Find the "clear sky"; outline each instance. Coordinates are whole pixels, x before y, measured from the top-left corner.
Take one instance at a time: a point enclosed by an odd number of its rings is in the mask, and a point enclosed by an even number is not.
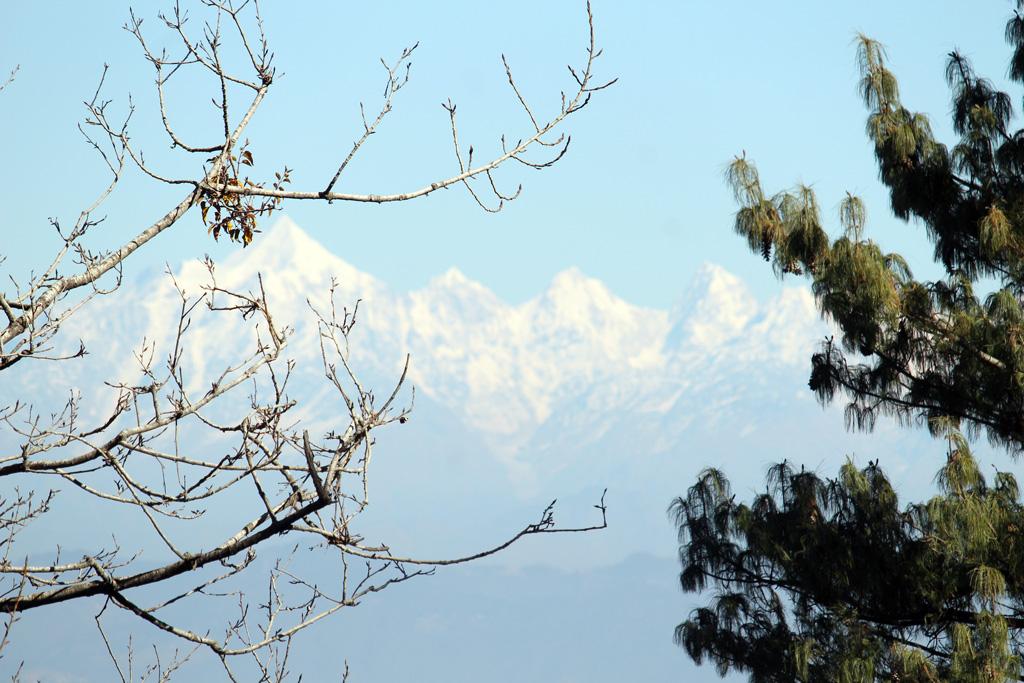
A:
[[[598,75],[621,79],[569,124],[573,145],[563,163],[544,172],[511,167],[499,177],[526,185],[522,197],[498,217],[482,212],[460,188],[405,205],[367,206],[291,202],[283,210],[333,251],[400,290],[419,286],[454,265],[514,303],[540,292],[556,272],[573,265],[606,282],[613,291],[634,303],[665,308],[681,293],[698,263],[710,259],[743,276],[758,288],[773,287],[770,273],[730,231],[734,205],[721,177],[726,162],[745,149],[772,191],[801,181],[815,186],[830,225],[845,189],[866,196],[873,237],[925,263],[929,250],[917,231],[890,218],[863,129],[866,111],[858,100],[852,37],[860,30],[886,43],[908,106],[930,113],[937,132],[946,133],[949,102],[942,76],[946,52],[957,46],[973,58],[979,71],[1002,81],[1008,53],[1000,34],[1012,3],[902,2],[826,3],[594,2],[598,40],[605,49]],[[500,54],[505,52],[538,113],[557,107],[558,92],[572,85],[564,64],[581,59],[586,35],[582,2],[466,2],[265,3],[266,25],[281,76],[249,131],[258,171],[268,177],[284,163],[293,169],[296,189],[320,189],[359,131],[358,102],[379,103],[383,72],[377,58],[393,59],[405,45],[418,41],[410,86],[399,94],[395,110],[355,163],[342,189],[372,192],[406,191],[452,173],[454,165],[442,101],[450,96],[458,105],[462,138],[481,154],[495,150],[500,133],[519,138],[528,124],[503,79]],[[127,2],[58,2],[7,5],[0,30],[0,67],[22,66],[17,79],[0,99],[4,201],[0,214],[0,242],[15,275],[38,266],[52,239],[47,217],[69,221],[105,181],[104,169],[74,128],[106,62],[112,67],[104,93],[123,111],[130,91],[137,107],[132,136],[159,168],[192,170],[168,149],[156,113],[151,69],[122,25],[129,14]],[[92,244],[108,247],[158,217],[178,193],[133,175],[108,205],[108,222]],[[128,265],[129,270],[238,248],[211,243],[195,215],[184,229],[162,236]],[[218,128],[207,85],[172,93],[171,112],[181,128],[207,140]],[[140,2],[135,7],[154,46],[172,42],[155,15],[168,3]]]
[[[542,292],[555,274],[574,265],[632,303],[666,309],[682,295],[701,262],[714,262],[745,279],[763,300],[780,290],[770,271],[731,230],[734,203],[722,177],[727,162],[743,151],[757,163],[769,192],[803,182],[817,189],[827,225],[835,226],[837,205],[847,189],[866,198],[871,237],[908,256],[917,275],[934,276],[929,246],[918,229],[891,218],[864,128],[866,113],[858,95],[853,37],[860,31],[885,43],[907,106],[928,113],[939,137],[950,143],[949,98],[943,76],[946,54],[957,47],[971,58],[978,72],[1003,84],[1009,53],[1001,33],[1014,3],[907,0],[731,2],[593,0],[598,42],[604,49],[596,77],[620,80],[565,126],[574,139],[566,159],[544,172],[509,166],[497,176],[511,187],[523,182],[523,196],[499,215],[484,214],[460,187],[405,204],[371,205],[288,202],[282,210],[331,251],[400,291],[417,288],[454,266],[514,304]],[[417,40],[410,84],[398,94],[394,110],[354,163],[339,190],[386,193],[415,189],[456,172],[443,100],[457,102],[462,140],[482,156],[496,151],[501,133],[514,140],[529,132],[529,124],[505,81],[500,55],[506,54],[537,115],[549,115],[573,83],[564,65],[582,61],[587,33],[583,0],[331,2],[264,0],[266,26],[279,74],[273,90],[248,131],[258,176],[269,178],[285,164],[292,169],[295,189],[320,190],[360,132],[359,101],[375,112],[384,83],[379,57],[390,61]],[[19,64],[18,78],[0,95],[0,184],[4,189],[0,212],[0,278],[44,268],[56,244],[48,217],[69,225],[106,183],[104,166],[75,129],[105,64],[111,65],[104,92],[112,115],[135,102],[132,138],[157,168],[197,176],[200,166],[170,150],[157,114],[152,70],[123,26],[130,6],[125,0],[6,2],[0,12],[0,77]],[[558,628],[565,613],[603,627],[586,609],[618,609],[608,595],[632,606],[651,630],[662,677],[643,680],[675,680],[693,669],[669,641],[673,615],[654,625],[649,615],[658,610],[683,614],[683,600],[626,573],[609,584],[567,579],[582,592],[555,587],[584,606],[563,609],[552,600],[549,622]],[[133,171],[105,207],[108,218],[89,243],[98,250],[119,245],[163,214],[183,191],[159,185]],[[126,276],[210,253],[219,260],[241,247],[211,241],[194,212],[126,262]],[[208,81],[171,91],[170,111],[177,127],[205,145],[215,142],[219,124]],[[783,446],[745,442],[730,432],[687,462],[696,469],[730,448],[744,456],[748,474],[777,459]],[[941,448],[910,448],[892,439],[885,454],[904,463],[893,470],[919,488],[928,485],[912,456],[940,458]],[[864,442],[840,432],[839,410],[817,411],[826,452],[837,458]],[[174,0],[138,0],[134,6],[152,46],[176,45],[155,15]],[[477,626],[456,611],[452,627],[429,641],[413,631],[408,642],[449,645]],[[518,638],[529,633],[530,606],[503,622]],[[587,648],[629,661],[649,659],[643,647],[625,655],[581,639]],[[50,642],[52,624],[40,619],[34,644]],[[449,666],[442,646],[436,647],[437,671]],[[643,602],[626,589],[652,586]],[[499,593],[484,581],[480,594],[493,600]],[[706,666],[692,680],[718,680]],[[519,655],[499,637],[489,645]],[[664,553],[671,552],[671,531],[666,525]],[[791,389],[807,394],[802,378]],[[878,457],[866,444],[859,453]],[[678,480],[678,494],[692,480]]]

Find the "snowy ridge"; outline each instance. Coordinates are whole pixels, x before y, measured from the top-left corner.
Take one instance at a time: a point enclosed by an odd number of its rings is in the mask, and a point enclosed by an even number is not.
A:
[[[312,368],[310,379],[317,375],[318,342],[310,306],[327,311],[332,278],[337,284],[335,300],[340,308],[360,300],[359,321],[352,339],[353,363],[382,377],[395,377],[407,352],[412,356],[411,379],[417,390],[449,409],[499,453],[509,456],[522,449],[545,423],[571,420],[598,436],[613,417],[627,413],[668,415],[698,394],[707,406],[727,406],[735,378],[771,367],[805,365],[811,348],[823,331],[807,288],[788,288],[762,306],[741,280],[716,265],[704,264],[671,312],[635,306],[617,297],[601,282],[573,268],[559,273],[543,293],[520,305],[510,305],[454,268],[430,281],[424,289],[400,294],[334,255],[287,218],[282,218],[250,247],[216,265],[217,282],[224,288],[251,288],[259,272],[277,321],[295,328],[288,353]],[[167,276],[162,274],[93,304],[116,309],[91,316],[105,324],[65,330],[71,338],[81,336],[92,353],[120,363],[119,377],[133,373],[130,352],[142,337],[161,340],[173,329],[180,304]],[[194,320],[188,361],[193,377],[201,378],[246,348],[229,316],[203,316]],[[194,295],[209,278],[205,267],[197,262],[184,264],[174,276],[178,285]]]

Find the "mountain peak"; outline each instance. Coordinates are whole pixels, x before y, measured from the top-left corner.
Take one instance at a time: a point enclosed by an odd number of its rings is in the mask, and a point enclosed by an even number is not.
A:
[[[218,267],[218,276],[225,285],[235,287],[249,287],[258,272],[262,275],[267,293],[278,306],[291,306],[296,299],[301,303],[308,299],[320,305],[325,303],[333,279],[338,285],[339,301],[346,302],[374,297],[386,289],[374,277],[359,270],[330,251],[287,216],[281,216],[264,233],[257,235],[250,247],[237,250]]]
[[[600,280],[587,276],[578,267],[573,266],[556,274],[541,298],[552,303],[557,307],[568,306],[582,306],[594,304],[608,304],[618,300]]]
[[[281,215],[276,219],[267,232],[267,235],[273,235],[277,238],[288,237],[302,239],[313,239],[287,215]]]
[[[667,340],[668,347],[676,347],[684,342],[703,348],[713,348],[734,337],[756,316],[760,307],[745,282],[718,265],[705,262],[696,271],[685,294],[675,304],[671,313],[673,328]]]
[[[341,261],[335,255],[301,228],[289,216],[280,216],[264,234],[256,237],[252,246],[233,255],[229,260],[236,262],[259,260],[284,265],[289,261],[295,261],[294,265],[306,268],[309,263],[318,264],[328,261]]]
[[[434,277],[430,281],[428,285],[429,289],[456,289],[480,284],[469,279],[459,268],[452,266],[442,274]]]
[[[429,281],[426,287],[416,292],[411,292],[410,296],[414,298],[427,296],[440,297],[447,300],[477,301],[481,305],[491,308],[501,308],[505,306],[493,292],[481,283],[468,277],[459,269],[453,266],[442,274],[434,277]]]
[[[719,299],[743,295],[750,296],[749,290],[744,282],[721,266],[710,262],[702,262],[694,273],[684,293],[677,301],[673,307],[673,319],[678,319],[685,316],[694,306],[709,299]]]
[[[572,266],[557,273],[553,278],[549,287],[553,289],[563,289],[598,286],[602,288],[605,286],[598,280],[588,276],[575,266]]]
[[[454,266],[451,266],[441,277],[447,282],[463,284],[469,281],[469,280],[461,270]]]

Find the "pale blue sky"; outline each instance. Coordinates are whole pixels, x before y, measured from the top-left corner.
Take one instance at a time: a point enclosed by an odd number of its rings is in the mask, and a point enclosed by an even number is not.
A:
[[[399,289],[415,288],[454,265],[511,301],[525,300],[545,287],[553,274],[573,264],[604,281],[618,294],[635,303],[668,308],[701,260],[716,261],[762,288],[773,286],[770,273],[731,232],[732,200],[722,181],[722,168],[734,154],[746,149],[772,191],[799,181],[813,184],[832,225],[837,202],[847,188],[867,197],[874,237],[925,262],[929,251],[917,231],[890,218],[863,129],[865,113],[856,93],[853,35],[860,30],[886,43],[908,105],[929,113],[938,132],[947,132],[948,95],[942,77],[945,54],[956,45],[974,58],[978,71],[1002,80],[1008,53],[1000,34],[1011,3],[900,2],[824,3],[596,2],[594,8],[600,44],[606,49],[598,73],[621,80],[569,124],[574,146],[560,166],[542,173],[512,167],[502,177],[526,184],[522,198],[497,217],[483,213],[459,188],[406,205],[366,206],[290,203],[284,211],[339,255]],[[571,86],[564,64],[581,58],[585,35],[582,1],[511,3],[444,2],[342,3],[265,3],[266,23],[281,77],[250,130],[259,169],[269,175],[283,163],[293,168],[296,188],[319,189],[358,131],[358,102],[377,103],[383,82],[378,57],[393,58],[403,46],[419,40],[410,87],[399,95],[395,110],[352,168],[347,189],[378,192],[406,190],[451,173],[454,168],[442,99],[458,102],[463,140],[482,152],[495,149],[500,133],[515,135],[527,123],[503,80],[499,54],[507,54],[537,111],[556,107],[558,90]],[[168,148],[154,113],[152,74],[123,25],[129,4],[120,1],[17,3],[5,8],[0,35],[0,66],[22,65],[18,78],[0,100],[0,119],[5,123],[0,180],[7,191],[0,222],[8,268],[17,274],[40,264],[42,248],[51,243],[47,216],[69,220],[104,181],[101,165],[74,130],[104,62],[112,65],[106,95],[122,108],[130,90],[138,106],[133,138],[161,168]],[[132,176],[109,204],[109,219],[95,246],[108,246],[156,218],[177,193]],[[206,239],[195,215],[146,248],[127,270],[233,249]],[[171,109],[184,130],[217,130],[207,91],[179,92]],[[166,3],[142,2],[135,7],[155,45],[168,37],[154,15]]]
[[[872,237],[908,255],[919,274],[935,274],[921,231],[891,218],[864,129],[852,40],[859,31],[885,42],[908,106],[930,114],[935,131],[949,142],[949,100],[943,77],[945,55],[957,46],[973,59],[978,72],[1002,82],[1009,53],[1001,37],[1011,2],[870,1],[676,2],[594,0],[594,13],[602,56],[597,76],[621,79],[567,125],[574,144],[561,164],[544,172],[510,167],[499,177],[526,185],[522,197],[497,217],[483,212],[458,188],[407,204],[379,206],[291,202],[283,211],[330,250],[399,290],[417,288],[454,265],[512,303],[535,296],[562,269],[577,266],[632,303],[667,308],[682,294],[700,262],[713,261],[744,278],[765,298],[779,288],[770,271],[731,231],[734,204],[721,174],[732,156],[746,149],[771,192],[801,181],[815,186],[829,226],[845,190],[865,196]],[[506,53],[537,113],[549,112],[572,84],[564,64],[582,59],[586,28],[582,0],[495,2],[265,2],[266,24],[279,72],[278,82],[248,132],[259,170],[268,176],[287,163],[299,189],[320,189],[359,132],[358,102],[373,110],[383,85],[379,56],[389,60],[418,40],[410,86],[399,94],[395,110],[355,163],[342,189],[367,192],[399,192],[451,174],[455,168],[442,100],[458,102],[462,139],[482,153],[495,149],[499,135],[521,136],[528,123],[505,82],[499,54]],[[157,166],[176,168],[155,110],[152,73],[130,35],[119,29],[128,16],[128,2],[55,0],[6,4],[0,16],[0,73],[20,63],[18,78],[0,97],[0,183],[6,189],[0,213],[0,276],[41,269],[54,244],[48,216],[69,223],[106,181],[102,165],[74,128],[106,62],[112,65],[105,93],[122,110],[131,91],[138,108],[132,136]],[[617,616],[606,623],[625,624],[637,644],[624,654],[591,640],[551,666],[581,673],[595,650],[627,667],[649,666],[645,680],[718,680],[709,666],[695,672],[682,652],[670,644],[671,627],[692,602],[674,591],[668,562],[654,584],[628,566],[609,588],[570,576],[556,591],[581,605],[551,602],[549,613],[529,605],[496,623],[525,638],[537,613],[561,635],[583,632],[560,621],[571,618],[604,625],[598,615],[632,607],[651,633]],[[807,430],[824,458],[855,452],[883,460],[917,494],[929,481],[918,461],[941,458],[941,444],[916,442],[887,422],[880,437],[843,435],[839,411],[814,408]],[[116,246],[161,215],[179,194],[134,173],[108,204],[109,218],[92,242],[97,248]],[[220,259],[240,247],[210,240],[195,214],[129,259],[126,275],[210,253]],[[687,455],[686,468],[724,461],[734,475],[757,480],[765,464],[783,457],[788,434],[751,446],[732,433]],[[172,112],[181,130],[216,133],[218,126],[207,85],[173,93]],[[674,534],[659,509],[669,501],[655,485],[682,494],[693,479],[674,475],[651,483],[638,502],[659,508],[650,528],[664,523],[664,555],[672,551]],[[135,6],[154,45],[168,38],[154,15],[172,3],[140,0]],[[489,582],[458,579],[452,588],[424,583],[420,595],[461,596],[467,585],[484,585],[490,598],[500,597]],[[457,642],[475,623],[458,610],[435,642]],[[372,681],[374,659],[398,666],[406,660],[368,650],[353,675]],[[555,545],[552,553],[570,554],[583,543],[600,544],[616,537],[593,535]],[[396,591],[395,603],[408,606],[391,623],[408,623],[419,604]],[[451,665],[439,646],[424,671],[447,671]],[[470,592],[473,610],[504,615],[500,608]],[[510,583],[513,596],[561,578]],[[621,497],[612,503],[613,525],[630,515]],[[591,500],[577,497],[561,504],[588,512]],[[496,637],[488,644],[506,654],[520,652]],[[54,625],[40,618],[35,627],[49,635]],[[435,643],[413,631],[409,643]],[[805,391],[802,372],[792,392]],[[476,662],[462,666],[476,675]]]

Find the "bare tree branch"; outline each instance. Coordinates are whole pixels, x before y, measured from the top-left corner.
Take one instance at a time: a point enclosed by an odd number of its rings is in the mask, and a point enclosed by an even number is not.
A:
[[[587,532],[607,528],[606,507],[601,495],[599,524],[568,528],[555,526],[553,501],[537,521],[490,548],[452,559],[421,559],[365,542],[356,531],[360,515],[369,508],[376,429],[407,421],[416,393],[407,386],[409,358],[391,388],[375,395],[350,362],[349,338],[359,307],[337,309],[333,285],[328,310],[313,309],[319,329],[319,371],[347,410],[327,432],[316,435],[295,416],[300,404],[288,394],[295,363],[283,356],[293,332],[274,317],[260,276],[249,291],[219,284],[214,264],[207,259],[208,281],[198,294],[188,293],[171,277],[177,298],[176,321],[157,339],[143,339],[134,352],[135,374],[106,382],[115,395],[106,411],[94,410],[96,398],[70,390],[63,407],[47,414],[21,398],[0,407],[0,427],[7,437],[0,451],[0,475],[8,484],[0,495],[0,612],[7,618],[0,632],[0,656],[22,612],[94,596],[106,598],[94,621],[120,680],[167,680],[198,651],[211,651],[231,680],[244,680],[231,662],[242,656],[268,681],[286,679],[292,638],[307,627],[390,586],[432,573],[435,567],[468,562],[496,554],[528,535]],[[414,44],[387,65],[382,107],[370,122],[361,104],[362,130],[321,190],[291,190],[291,170],[284,166],[268,183],[250,179],[256,163],[245,132],[273,87],[276,69],[257,0],[196,0],[208,19],[197,26],[178,2],[159,20],[176,46],[159,49],[133,11],[124,27],[155,71],[155,103],[171,148],[193,162],[194,175],[177,178],[152,166],[130,132],[134,101],[119,118],[102,94],[109,68],[103,67],[78,129],[110,174],[99,194],[67,227],[52,219],[60,246],[42,269],[20,284],[12,278],[0,293],[0,372],[24,360],[66,362],[88,353],[84,343],[60,346],[62,325],[73,316],[90,316],[88,302],[118,289],[125,262],[196,207],[210,234],[249,244],[263,221],[288,200],[375,202],[408,201],[460,183],[484,210],[497,212],[521,193],[500,191],[492,171],[510,160],[537,170],[552,166],[567,152],[570,137],[557,129],[613,81],[594,86],[593,67],[598,56],[589,4],[586,9],[589,38],[583,66],[569,69],[576,88],[546,119],[527,103],[503,55],[504,74],[531,124],[526,134],[475,164],[473,145],[462,150],[453,103],[446,103],[457,169],[417,189],[391,194],[355,194],[335,190],[343,175],[394,106],[395,96],[408,83]],[[51,555],[33,559],[16,555],[17,537],[70,495],[82,495],[110,516],[134,515],[145,524],[146,538],[74,540],[91,549],[81,557],[66,557],[57,539]],[[124,243],[97,253],[86,247],[84,238],[105,219],[97,214],[132,165],[156,183],[183,186],[177,202]],[[316,537],[317,545],[305,551],[329,556],[339,578],[328,590],[289,565],[301,563],[297,548],[266,571],[266,597],[256,597],[239,587],[242,576],[259,570],[256,558],[266,544],[294,531]],[[201,143],[185,139],[175,127],[170,84],[189,74],[198,74],[212,83],[215,120]],[[111,605],[186,643],[169,658],[155,649],[152,664],[141,666],[131,638],[122,655],[102,624]],[[226,360],[194,345],[191,324],[201,315],[225,320],[238,335]],[[180,606],[213,599],[229,601],[237,614],[220,625],[193,624]],[[240,515],[211,542],[200,543],[195,532],[226,499]],[[201,357],[213,367],[197,388],[188,359]],[[0,92],[14,81],[15,66]]]

